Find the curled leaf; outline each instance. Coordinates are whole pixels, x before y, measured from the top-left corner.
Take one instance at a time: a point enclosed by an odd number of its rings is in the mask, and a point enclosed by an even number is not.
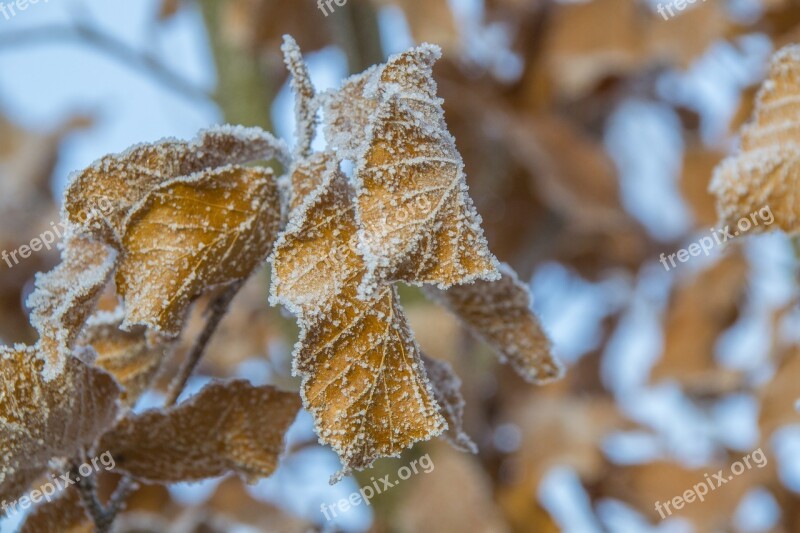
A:
[[[179,335],[186,310],[192,301],[210,288],[246,278],[269,254],[280,223],[279,199],[271,169],[261,168],[223,167],[218,169],[172,180],[151,191],[131,216],[122,243],[123,253],[116,279],[119,292],[125,300],[126,317],[122,327],[127,329],[135,325],[145,325],[170,336]]]
[[[425,45],[393,57],[381,71],[378,82],[365,90],[375,93],[379,101],[377,112],[370,125],[356,165],[357,215],[359,222],[359,248],[369,267],[361,288],[367,295],[383,283],[399,281],[415,284],[434,284],[442,288],[479,279],[497,279],[497,261],[489,250],[481,225],[481,220],[468,194],[463,162],[445,122],[442,101],[436,97],[436,85],[432,77],[432,66],[441,54],[437,46]]]
[[[61,263],[49,273],[37,275],[34,291],[28,299],[27,304],[32,309],[31,322],[39,331],[40,339],[37,345],[38,352],[44,359],[44,375],[50,379],[61,372],[79,333],[112,273],[117,254],[102,244],[82,236],[72,235],[67,237],[63,247]]]
[[[317,124],[316,116],[318,107],[316,103],[314,87],[311,83],[307,67],[302,57],[301,52],[295,40],[290,35],[284,35],[282,49],[285,63],[292,75],[292,88],[296,99],[295,108],[297,145],[296,151],[300,156],[307,157],[311,152],[311,147]]]
[[[102,437],[99,448],[110,451],[116,462],[116,469],[128,473],[141,480],[159,483],[169,483],[200,480],[225,474],[232,471],[249,481],[268,476],[273,472],[284,447],[284,434],[295,418],[300,406],[300,400],[295,393],[282,392],[268,386],[255,387],[242,379],[230,382],[209,384],[195,396],[182,404],[165,410],[155,410],[123,418],[117,426]]]
[[[127,406],[132,406],[145,390],[149,388],[160,366],[168,347],[168,343],[148,333],[145,327],[135,327],[128,331],[120,329],[124,315],[120,309],[114,312],[101,312],[89,319],[78,341],[78,345],[91,346],[97,354],[96,364],[114,376],[123,389],[121,400]]]
[[[287,164],[290,158],[286,144],[258,128],[223,126],[201,131],[195,140],[189,142],[170,139],[151,144],[137,145],[120,154],[103,157],[84,170],[73,174],[65,193],[64,218],[81,229],[103,239],[110,244],[119,243],[125,234],[131,211],[150,191],[172,179],[228,165],[276,158]]]
[[[508,362],[522,378],[532,383],[545,383],[560,378],[564,369],[552,354],[550,342],[531,308],[531,296],[527,287],[520,282],[515,272],[507,264],[501,264],[502,277],[498,282],[478,281],[472,284],[456,286],[444,291],[434,288],[426,288],[427,295],[440,302],[452,312],[476,335],[492,347],[503,362]]]
[[[738,154],[726,159],[716,169],[709,189],[717,196],[717,209],[723,224],[727,224],[734,228],[740,219],[748,219],[748,231],[759,232],[778,228],[788,232],[800,231],[800,213],[797,208],[800,203],[798,196],[798,163],[797,154],[800,149],[800,108],[796,96],[800,88],[800,46],[794,45],[785,48],[775,54],[770,66],[768,77],[758,93],[753,121],[742,129],[741,149]],[[768,225],[769,217],[774,217],[774,225]]]
[[[321,95],[324,118],[325,116],[324,130],[327,143],[342,159],[356,159],[360,148],[366,141],[367,129],[375,114],[378,104],[377,98],[366,96],[367,87],[374,82],[380,71],[378,67],[373,66],[364,72],[353,76],[344,81],[340,89],[327,91]]]
[[[14,348],[0,347],[0,455],[3,459],[0,469],[0,499],[12,501],[20,496],[37,476],[43,472],[53,457],[71,457],[82,448],[89,446],[107,428],[111,426],[117,413],[116,399],[119,395],[119,388],[111,376],[71,355],[64,361],[64,372],[47,382],[42,374],[46,359],[33,347],[18,346]]]
[[[460,451],[472,453],[477,453],[477,446],[465,432],[463,428],[463,417],[465,402],[461,392],[461,381],[454,371],[450,363],[422,355],[422,359],[437,402],[448,425],[448,429],[443,435],[454,448]]]

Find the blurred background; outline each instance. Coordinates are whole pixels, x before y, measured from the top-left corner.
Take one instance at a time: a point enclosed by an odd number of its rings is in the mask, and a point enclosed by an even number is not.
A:
[[[58,221],[61,192],[69,176],[102,155],[165,137],[192,138],[199,128],[223,122],[262,126],[292,142],[293,104],[279,50],[282,34],[292,34],[306,53],[312,78],[320,91],[420,41],[438,43],[445,52],[435,71],[448,122],[465,160],[469,184],[495,254],[516,269],[533,290],[535,307],[569,371],[564,381],[539,388],[525,384],[447,314],[410,288],[401,294],[418,340],[426,354],[450,361],[463,381],[466,429],[481,450],[474,457],[433,441],[330,487],[327,479],[340,467],[334,452],[317,444],[310,415],[303,412],[289,435],[289,450],[276,474],[252,487],[230,478],[170,487],[141,487],[118,522],[119,531],[552,532],[800,532],[800,363],[795,246],[784,234],[744,237],[667,271],[658,260],[710,233],[717,223],[713,198],[706,191],[714,166],[736,146],[737,131],[749,116],[771,52],[800,38],[800,5],[791,0],[704,0],[662,17],[657,0],[596,0],[585,2],[537,0],[350,0],[323,13],[312,0],[41,0],[20,11],[0,10],[0,249],[15,250]],[[267,305],[267,277],[257,277],[239,294],[189,393],[213,377],[235,376],[297,388],[289,371],[295,324]],[[12,269],[0,262],[0,338],[5,344],[32,339],[23,302],[35,272],[50,269],[58,255],[41,252]],[[435,467],[328,521],[320,510],[427,452]],[[663,520],[655,508],[760,447],[769,460]],[[158,391],[147,395],[137,409],[160,404]],[[19,516],[0,523],[3,532],[15,530]]]

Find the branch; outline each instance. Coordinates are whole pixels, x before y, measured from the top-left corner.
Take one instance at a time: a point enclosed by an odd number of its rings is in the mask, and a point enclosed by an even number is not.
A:
[[[213,99],[213,95],[184,78],[176,74],[153,55],[141,52],[114,38],[84,23],[78,22],[71,26],[53,25],[40,27],[32,29],[0,33],[0,52],[5,48],[15,50],[20,46],[43,44],[50,42],[58,43],[70,41],[92,45],[99,50],[131,67],[146,71],[167,87],[192,99],[205,101]]]
[[[165,408],[175,405],[189,379],[202,358],[207,345],[226,313],[231,302],[246,280],[241,280],[230,286],[211,303],[207,311],[209,316],[204,329],[192,347],[178,374],[171,383]]]

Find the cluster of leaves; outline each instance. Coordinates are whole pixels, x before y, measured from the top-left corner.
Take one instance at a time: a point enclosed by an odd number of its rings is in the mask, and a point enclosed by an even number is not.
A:
[[[457,378],[448,364],[422,355],[399,302],[397,283],[422,286],[485,340],[528,381],[540,383],[560,377],[561,369],[531,308],[529,292],[508,265],[500,265],[490,251],[466,186],[462,160],[447,129],[431,69],[440,53],[436,46],[422,45],[346,81],[341,89],[316,95],[296,44],[287,37],[283,48],[295,89],[298,124],[295,150],[258,128],[220,127],[201,132],[193,142],[169,141],[136,146],[121,154],[106,156],[70,178],[62,214],[69,226],[58,267],[38,277],[28,303],[39,338],[35,344],[0,347],[0,457],[0,499],[13,501],[53,470],[68,468],[105,449],[116,458],[116,470],[135,480],[158,483],[194,481],[234,471],[249,482],[273,473],[286,432],[301,405],[298,394],[236,380],[212,382],[188,401],[176,402],[206,343],[236,292],[270,257],[273,301],[297,315],[301,334],[294,353],[294,372],[302,378],[301,401],[314,416],[318,437],[339,454],[346,474],[445,432],[456,448],[474,451],[475,446],[462,430],[463,403]],[[164,408],[140,413],[131,410],[169,361],[193,303],[210,293],[209,321],[172,385]],[[314,152],[311,148],[320,107],[325,121],[326,151]],[[74,516],[63,509],[77,498],[68,495],[36,514]],[[113,517],[115,501],[106,509],[93,507],[85,502],[98,526]],[[113,310],[99,310],[98,301],[110,289],[119,303]],[[273,160],[288,171],[280,178],[270,167],[247,164]],[[342,162],[351,160],[355,170],[347,177]],[[111,209],[93,209],[102,202]]]

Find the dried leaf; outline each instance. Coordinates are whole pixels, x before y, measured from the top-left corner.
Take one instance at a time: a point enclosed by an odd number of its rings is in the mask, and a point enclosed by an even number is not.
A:
[[[318,152],[297,162],[290,175],[291,187],[290,215],[298,209],[303,203],[306,198],[320,185],[323,176],[326,170],[331,163],[331,153]]]
[[[797,212],[796,170],[797,153],[800,142],[800,128],[797,124],[800,119],[800,107],[795,96],[800,89],[800,46],[794,45],[782,49],[773,57],[767,79],[758,93],[753,121],[742,129],[741,152],[723,161],[716,169],[710,187],[711,192],[717,196],[717,207],[723,224],[735,226],[740,219],[746,219],[756,212],[768,206],[774,217],[774,225],[754,224],[750,232],[760,232],[780,229],[790,233],[800,229],[800,219]]]
[[[276,158],[286,163],[289,159],[285,143],[257,128],[223,126],[200,132],[195,140],[188,142],[169,139],[152,144],[137,145],[122,153],[101,158],[86,169],[72,175],[65,194],[65,218],[75,225],[103,239],[110,244],[120,243],[125,235],[131,211],[153,190],[172,179],[231,164],[241,164],[261,159],[266,160]]]
[[[116,462],[116,470],[128,473],[141,480],[158,483],[169,483],[200,480],[234,471],[250,482],[273,473],[284,447],[283,436],[296,417],[300,402],[296,394],[278,391],[268,386],[255,387],[242,380],[223,383],[212,383],[186,402],[165,410],[152,410],[139,415],[127,415],[117,426],[102,437],[99,448],[110,451]]]
[[[311,82],[307,67],[302,57],[299,47],[294,39],[289,35],[284,35],[282,49],[284,56],[284,62],[292,75],[292,88],[295,99],[296,137],[296,153],[303,158],[311,155],[311,145],[316,131],[317,121],[316,117],[318,108],[315,97],[316,93],[314,86]]]
[[[393,57],[381,71],[378,83],[365,89],[369,93],[374,92],[380,103],[371,124],[356,165],[357,215],[359,222],[359,247],[367,262],[368,272],[360,289],[367,295],[386,282],[402,281],[414,284],[431,283],[443,288],[478,279],[497,279],[497,261],[491,253],[480,226],[481,220],[468,194],[463,162],[444,120],[441,100],[436,97],[436,85],[432,77],[432,65],[442,54],[436,46],[425,45]]]
[[[274,253],[270,259],[273,267],[271,298],[273,305],[282,304],[296,314],[319,312],[333,305],[335,298],[363,272],[363,261],[356,251],[356,227],[350,188],[336,166],[335,161],[329,158],[324,161],[312,160],[310,167],[295,172],[295,199],[304,191],[300,188],[316,182],[317,186],[294,211],[285,231],[276,240]]]
[[[394,289],[386,287],[370,298],[362,299],[357,294],[357,286],[366,269],[355,249],[356,224],[351,194],[344,177],[332,163],[325,172],[320,185],[306,200],[277,242],[272,259],[273,275],[272,302],[284,304],[301,317],[301,336],[295,352],[295,373],[303,376],[302,392],[305,406],[314,415],[321,442],[332,445],[347,469],[368,467],[377,457],[395,456],[415,442],[440,434],[447,424],[439,413],[416,346]]]
[[[459,453],[444,446],[433,445],[429,458],[434,465],[433,470],[421,472],[410,480],[411,485],[407,498],[399,508],[390,526],[402,531],[431,531],[432,526],[438,530],[451,532],[466,531],[473,533],[507,533],[511,532],[492,494],[491,479],[472,456]],[[538,529],[523,529],[518,530],[540,533]],[[438,527],[431,524],[441,524]]]
[[[728,256],[678,287],[671,298],[667,312],[664,329],[664,351],[662,357],[655,365],[651,373],[651,379],[658,381],[665,379],[677,380],[691,386],[708,384],[714,375],[722,375],[724,371],[715,359],[715,346],[720,335],[734,323],[739,315],[739,308],[745,295],[748,272],[747,261],[740,252]]]
[[[21,495],[28,485],[46,468],[49,461],[55,457],[72,457],[78,450],[91,444],[99,434],[112,424],[117,412],[116,400],[119,395],[119,388],[111,376],[70,355],[64,363],[64,371],[53,379],[46,381],[41,373],[47,358],[33,347],[18,346],[14,348],[0,347],[0,455],[3,459],[0,469],[0,500],[12,501]],[[92,355],[78,350],[79,355]]]
[[[127,329],[134,325],[145,325],[170,336],[179,335],[186,310],[194,299],[213,286],[227,284],[247,277],[268,256],[280,223],[280,210],[277,189],[270,169],[223,168],[169,181],[151,191],[130,217],[122,244],[124,252],[116,277],[119,294],[124,297],[126,317],[122,328]]]
[[[62,253],[62,261],[52,272],[37,275],[35,289],[26,302],[31,309],[31,323],[39,330],[40,337],[37,347],[39,354],[45,358],[44,373],[46,379],[50,379],[61,372],[79,333],[110,277],[116,260],[116,254],[104,245],[84,237],[72,235],[67,237]]]
[[[457,450],[472,453],[477,453],[477,446],[463,430],[463,417],[465,402],[461,392],[461,381],[455,373],[451,365],[447,362],[423,356],[422,360],[433,390],[435,398],[448,425],[448,429],[444,436]]]
[[[94,531],[94,526],[92,521],[85,511],[81,501],[80,493],[77,488],[69,487],[53,501],[39,504],[27,518],[19,533],[50,533],[54,532],[67,533],[90,533]]]
[[[145,327],[135,327],[128,331],[120,329],[125,314],[120,309],[114,312],[100,312],[89,319],[78,341],[78,345],[91,346],[97,353],[96,364],[114,376],[123,389],[121,400],[127,406],[133,406],[144,391],[149,388],[159,368],[169,344],[161,341],[156,337],[148,334]]]
[[[503,277],[496,282],[483,281],[452,287],[445,291],[430,287],[426,289],[427,294],[453,312],[471,331],[494,349],[502,361],[510,363],[519,375],[531,383],[545,383],[561,378],[564,369],[551,352],[551,343],[544,332],[538,319],[531,308],[531,296],[527,287],[519,281],[515,272],[505,263],[499,267]]]
[[[377,98],[366,96],[366,87],[374,83],[380,73],[379,67],[373,66],[362,73],[352,76],[344,81],[340,89],[327,91],[321,95],[324,118],[324,133],[329,147],[334,150],[341,159],[356,159],[360,148],[366,141],[367,129],[376,113],[378,105]]]

